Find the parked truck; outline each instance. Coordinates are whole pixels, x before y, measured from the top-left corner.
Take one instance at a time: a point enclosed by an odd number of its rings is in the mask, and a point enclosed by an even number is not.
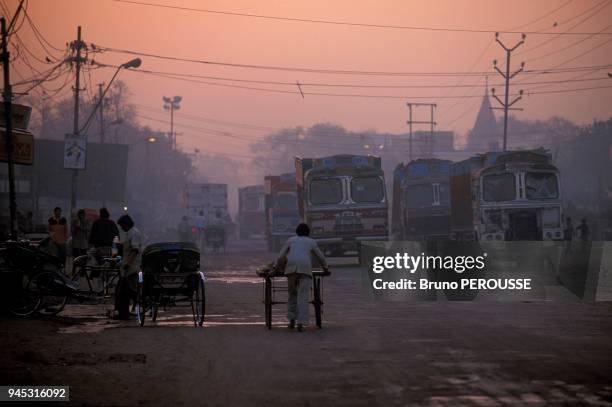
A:
[[[228,218],[228,197],[227,184],[209,183],[190,183],[185,186],[184,197],[184,208],[189,219],[193,221],[201,212],[207,222],[209,222],[218,215],[224,220]]]
[[[393,190],[392,221],[392,237],[396,240],[450,240],[450,217],[451,213],[450,202],[450,160],[433,159],[419,159],[406,164],[401,163],[394,169]]]
[[[239,197],[239,210],[238,214],[239,230],[239,237],[246,238],[256,234],[263,234],[265,231],[265,192],[263,184],[262,185],[248,186],[238,189]]]
[[[385,180],[380,157],[355,155],[336,155],[323,158],[295,158],[298,205],[300,217],[311,227],[311,237],[317,240],[324,253],[329,256],[350,256],[359,255],[360,241],[388,240],[388,205],[385,187]]]
[[[467,241],[544,240],[560,240],[562,236],[562,210],[559,171],[552,163],[551,156],[543,149],[532,150],[483,153],[451,165],[451,230],[456,240]]]
[[[299,216],[297,204],[297,198],[295,173],[288,173],[274,176],[270,175],[265,177],[265,208],[266,234],[269,251],[279,251],[287,238],[294,234],[295,229],[299,221]]]

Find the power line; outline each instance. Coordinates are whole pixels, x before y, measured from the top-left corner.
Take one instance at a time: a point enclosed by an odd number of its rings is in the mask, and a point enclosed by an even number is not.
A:
[[[265,70],[270,70],[324,74],[337,74],[373,76],[444,76],[448,77],[459,76],[483,76],[492,74],[495,71],[475,72],[403,72],[381,71],[340,70],[338,69],[324,69],[297,67],[276,66],[268,65],[243,64],[188,58],[184,58],[130,50],[109,47],[97,45],[91,45],[95,50],[121,53],[145,57],[176,61],[209,65],[214,65],[238,68],[243,68]],[[547,69],[549,70],[526,70],[525,73],[537,74],[542,73],[550,73],[555,70]],[[571,69],[583,69],[586,67],[575,67]]]
[[[430,84],[424,85],[392,84],[388,85],[372,84],[336,83],[305,82],[300,82],[300,86],[323,87],[358,88],[391,89],[430,88],[471,88],[480,86],[479,83],[468,84],[464,85],[460,84]],[[178,78],[196,78],[243,83],[251,83],[271,85],[281,85],[295,88],[295,82],[285,81],[260,80],[237,78],[191,74],[187,74],[175,72],[168,72],[143,69],[139,69],[138,72],[165,76],[169,78],[177,77]],[[553,83],[564,83],[565,81],[559,80],[557,81],[541,81],[525,83],[535,85]],[[105,67],[118,68],[118,65],[104,64],[97,62],[98,67]],[[502,84],[492,85],[495,86],[502,86]]]
[[[480,95],[452,95],[430,96],[387,95],[344,93],[314,92],[304,91],[303,95],[318,96],[341,97],[370,98],[385,99],[464,99],[477,97],[480,98]],[[133,72],[138,72],[155,76],[184,81],[191,83],[195,83],[214,86],[225,87],[265,92],[283,94],[301,95],[299,91],[276,89],[237,85],[231,84],[197,80],[193,79],[176,77],[149,73],[144,71],[134,70]],[[535,91],[530,94],[537,94]],[[515,96],[519,94],[514,94],[510,96]]]
[[[417,30],[422,31],[458,32],[469,33],[490,33],[501,32],[511,34],[522,34],[522,32],[514,31],[502,31],[486,29],[458,28],[416,26],[379,24],[333,20],[313,19],[279,16],[263,15],[239,12],[233,12],[217,10],[177,6],[166,4],[145,2],[129,0],[114,0],[114,1],[128,4],[179,10],[185,11],[234,16],[270,20],[287,21],[303,23],[310,23],[370,28],[385,29]],[[524,34],[555,35],[560,33],[555,32],[545,32],[531,31]],[[563,33],[573,35],[590,35],[590,32],[576,32],[574,33]],[[600,33],[597,35],[612,35],[612,32]]]
[[[575,28],[591,18],[610,5],[612,2],[611,0],[605,0],[596,5],[594,11],[586,17],[563,32],[566,34]],[[537,44],[530,48],[528,48],[521,52],[517,52],[516,56],[522,55],[528,53],[545,45],[555,40],[563,35],[562,33],[558,33],[557,35],[542,42]],[[595,35],[589,34],[588,38],[591,38]],[[598,31],[601,33],[606,32],[604,30]]]

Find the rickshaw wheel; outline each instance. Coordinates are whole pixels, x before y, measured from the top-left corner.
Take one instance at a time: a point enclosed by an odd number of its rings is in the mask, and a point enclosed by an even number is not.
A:
[[[12,314],[18,317],[27,317],[34,313],[39,307],[42,301],[41,295],[37,290],[33,290],[30,286],[30,280],[25,273],[22,277],[22,286],[20,291],[16,294],[16,298],[12,299],[9,310]]]
[[[205,316],[205,291],[204,282],[198,273],[194,278],[196,278],[195,286],[192,295],[192,309],[194,321],[194,326],[202,326],[204,322]]]
[[[265,297],[264,301],[265,307],[265,321],[266,327],[270,330],[272,327],[272,285],[270,279],[268,278],[265,285]]]
[[[145,301],[144,292],[144,283],[140,281],[137,285],[137,291],[136,310],[138,323],[140,326],[144,326],[146,315]]]

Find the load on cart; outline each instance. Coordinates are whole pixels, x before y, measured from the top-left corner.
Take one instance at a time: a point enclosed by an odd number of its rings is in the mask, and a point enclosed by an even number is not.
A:
[[[188,242],[168,242],[148,245],[144,250],[142,255],[141,270],[138,275],[136,309],[138,321],[140,326],[144,325],[147,313],[149,313],[152,321],[156,321],[160,307],[164,309],[182,302],[190,304],[192,311],[194,326],[202,326],[205,314],[205,287],[204,275],[200,268],[200,252],[195,244]]]

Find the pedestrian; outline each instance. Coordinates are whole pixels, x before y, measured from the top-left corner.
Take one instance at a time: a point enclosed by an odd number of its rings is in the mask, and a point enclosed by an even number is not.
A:
[[[577,232],[580,239],[584,242],[588,241],[590,236],[590,232],[586,219],[583,218],[580,225],[576,228],[576,232]]]
[[[99,218],[95,221],[91,227],[89,238],[89,244],[97,249],[98,255],[109,257],[111,254],[111,250],[114,238],[119,236],[119,231],[116,224],[110,219],[109,211],[104,207],[99,210]]]
[[[129,319],[129,312],[130,300],[136,298],[137,276],[140,270],[140,266],[142,247],[142,234],[135,226],[133,219],[128,215],[124,215],[119,218],[117,222],[124,233],[122,234],[123,238],[122,242],[124,256],[119,279],[116,290],[115,299],[115,303],[116,319],[125,320]]]
[[[567,217],[566,220],[566,224],[565,228],[563,232],[564,240],[566,243],[565,249],[566,253],[570,253],[571,252],[571,248],[573,236],[575,232],[574,233],[574,228],[573,226],[571,217]]]
[[[309,321],[309,300],[312,283],[312,265],[311,254],[315,256],[321,264],[324,270],[328,270],[327,263],[315,240],[309,237],[310,229],[308,225],[304,223],[300,223],[296,229],[296,236],[289,238],[281,250],[276,264],[281,264],[286,261],[285,274],[288,280],[288,290],[289,296],[287,312],[287,317],[289,321],[288,328],[294,330],[297,320],[297,328],[298,332],[303,332]]]
[[[60,258],[62,262],[65,262],[66,256],[66,243],[68,235],[68,228],[66,219],[60,215],[63,213],[60,207],[54,207],[53,216],[48,219],[48,230],[52,245],[52,250],[56,256]]]
[[[72,254],[75,258],[79,256],[86,255],[87,253],[89,237],[91,226],[89,222],[86,218],[84,209],[79,209],[77,213],[77,217],[73,219],[71,224],[72,246]]]
[[[201,209],[195,219],[195,226],[197,230],[197,238],[198,242],[197,243],[199,248],[202,249],[204,245],[204,238],[206,223],[206,219],[202,210],[201,212]]]

